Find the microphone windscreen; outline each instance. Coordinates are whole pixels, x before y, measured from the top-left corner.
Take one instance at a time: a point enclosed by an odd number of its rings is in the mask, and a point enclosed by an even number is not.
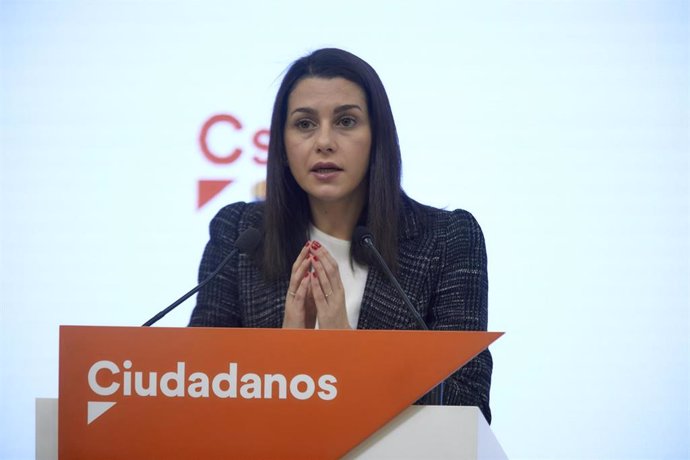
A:
[[[365,246],[365,239],[369,239],[373,242],[373,236],[367,228],[363,226],[357,226],[354,230],[352,240],[358,244]]]
[[[241,253],[249,254],[255,250],[259,244],[261,240],[262,236],[261,232],[255,228],[251,227],[243,231],[235,241],[234,245]]]

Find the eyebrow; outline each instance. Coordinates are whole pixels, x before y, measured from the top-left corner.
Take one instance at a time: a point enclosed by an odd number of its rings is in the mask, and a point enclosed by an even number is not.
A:
[[[362,108],[356,104],[346,104],[337,107],[334,109],[334,113],[337,114],[353,109],[356,109],[363,112]],[[290,115],[297,113],[305,113],[310,115],[314,115],[318,112],[312,108],[306,107],[299,107],[292,111]]]

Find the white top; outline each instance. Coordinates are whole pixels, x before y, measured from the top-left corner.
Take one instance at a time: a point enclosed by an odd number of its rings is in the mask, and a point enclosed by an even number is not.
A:
[[[351,242],[347,240],[342,240],[331,236],[310,225],[309,231],[310,239],[318,241],[330,254],[337,262],[341,279],[345,293],[345,298],[348,321],[352,328],[356,328],[358,323],[362,300],[368,274],[368,267],[359,264],[355,262],[351,265],[350,260],[350,252]],[[315,327],[318,328],[318,319]]]

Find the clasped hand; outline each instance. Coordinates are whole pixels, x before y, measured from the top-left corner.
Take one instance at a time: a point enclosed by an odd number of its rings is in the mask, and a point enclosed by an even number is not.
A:
[[[293,264],[285,305],[285,312],[283,324],[283,328],[314,328],[317,319],[321,329],[350,329],[345,304],[345,295],[337,263],[324,247],[316,241],[308,241]]]

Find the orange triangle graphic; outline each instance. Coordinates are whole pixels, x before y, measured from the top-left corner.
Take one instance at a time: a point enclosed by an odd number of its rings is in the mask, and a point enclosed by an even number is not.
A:
[[[197,209],[200,209],[218,194],[226,187],[234,181],[231,180],[198,180],[198,194]]]

